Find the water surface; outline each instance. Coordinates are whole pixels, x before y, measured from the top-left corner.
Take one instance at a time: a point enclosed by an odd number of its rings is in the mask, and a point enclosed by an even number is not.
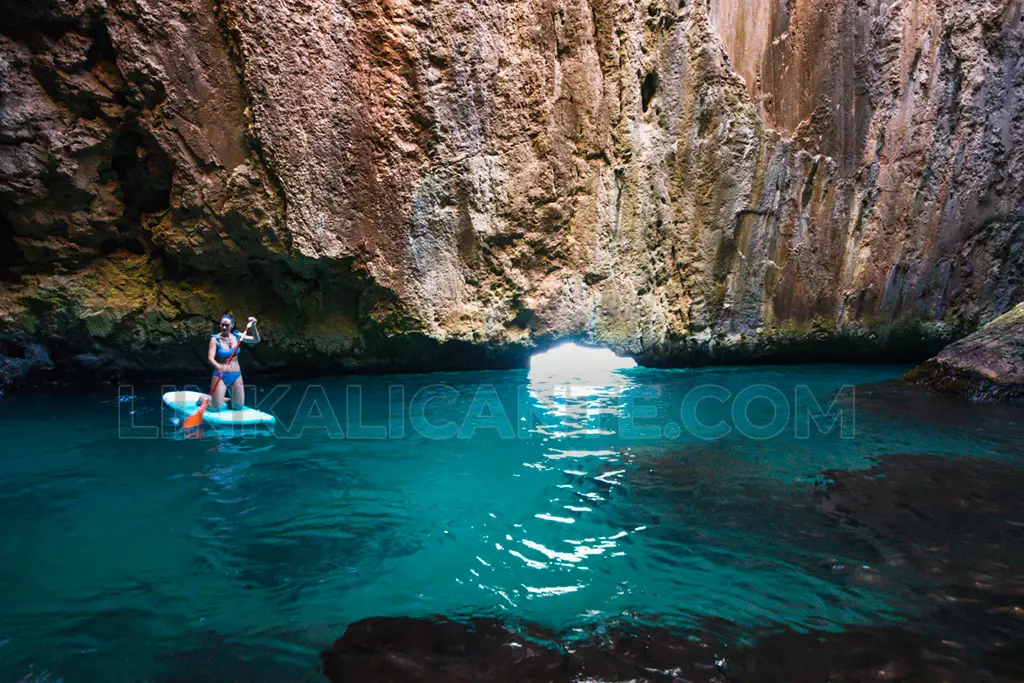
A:
[[[7,394],[0,405],[0,679],[125,680],[321,680],[316,657],[355,620],[376,616],[498,617],[510,624],[539,624],[568,639],[614,621],[684,629],[716,622],[752,639],[781,628],[834,631],[865,626],[921,624],[935,611],[946,580],[920,561],[898,561],[908,540],[898,528],[846,523],[827,506],[826,488],[839,472],[868,471],[891,456],[919,456],[1021,467],[1024,426],[1019,409],[958,404],[895,381],[906,367],[820,365],[664,371],[642,369],[551,377],[522,371],[332,378],[294,384],[272,408],[281,419],[275,432],[180,434],[161,408],[159,384],[78,394]],[[265,401],[274,389],[261,385],[251,395]],[[991,552],[1008,551],[999,539]]]

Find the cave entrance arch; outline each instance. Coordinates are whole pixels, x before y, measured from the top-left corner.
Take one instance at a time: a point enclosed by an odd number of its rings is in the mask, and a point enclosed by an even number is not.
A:
[[[627,371],[638,366],[633,359],[620,357],[608,349],[583,346],[572,342],[567,342],[531,356],[529,371],[529,393],[533,406],[543,419],[540,431],[553,438],[566,438],[607,434],[609,429],[608,418],[614,418],[620,412],[622,396],[634,385]]]

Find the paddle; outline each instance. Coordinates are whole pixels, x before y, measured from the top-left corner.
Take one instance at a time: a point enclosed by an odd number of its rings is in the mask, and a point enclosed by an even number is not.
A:
[[[211,399],[218,382],[222,379],[223,371],[215,376],[208,396],[203,397],[200,401],[200,405],[197,411],[185,418],[181,424],[182,429],[187,429],[198,426],[202,423],[204,412]],[[242,343],[241,337],[224,365],[229,365],[237,353]],[[250,321],[244,331],[242,337],[246,335],[254,323]]]

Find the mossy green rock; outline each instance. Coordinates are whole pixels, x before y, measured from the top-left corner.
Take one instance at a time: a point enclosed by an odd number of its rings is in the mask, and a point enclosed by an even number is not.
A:
[[[1024,301],[1008,312],[985,325],[974,333],[948,346],[937,355],[909,372],[905,377],[907,381],[927,386],[942,392],[981,402],[1004,401],[1024,401]]]

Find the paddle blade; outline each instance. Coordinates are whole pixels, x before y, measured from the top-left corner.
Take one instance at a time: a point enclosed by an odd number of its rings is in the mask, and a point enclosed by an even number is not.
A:
[[[198,409],[193,413],[184,419],[181,424],[182,429],[187,429],[196,427],[202,424],[204,412],[208,404],[208,399],[203,399]]]

